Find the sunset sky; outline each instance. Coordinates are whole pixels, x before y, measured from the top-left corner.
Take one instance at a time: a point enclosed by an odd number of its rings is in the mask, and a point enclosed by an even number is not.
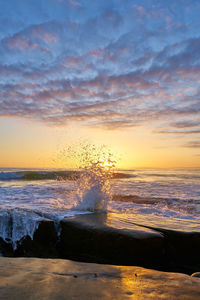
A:
[[[65,157],[67,146],[76,145],[83,141],[98,145],[105,144],[119,160],[118,168],[152,167],[171,168],[200,167],[200,0],[90,0],[1,0],[0,5],[0,167],[74,167],[74,160]]]

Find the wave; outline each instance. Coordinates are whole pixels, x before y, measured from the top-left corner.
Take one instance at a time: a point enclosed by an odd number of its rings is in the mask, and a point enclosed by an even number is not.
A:
[[[114,194],[111,199],[114,202],[116,202],[128,205],[131,204],[136,205],[139,209],[141,213],[144,210],[148,210],[148,214],[151,211],[156,209],[162,212],[165,210],[170,210],[171,212],[182,213],[189,215],[197,216],[199,220],[200,204],[200,200],[196,199],[187,199],[189,200],[183,199],[175,198],[149,197],[144,197],[136,195],[130,195]]]
[[[77,180],[80,176],[80,171],[74,171],[68,170],[66,171],[15,171],[17,172],[9,171],[1,171],[0,174],[0,181],[19,180],[47,180]],[[111,179],[121,179],[126,178],[135,177],[135,175],[117,172],[113,172]]]
[[[148,196],[144,197],[136,195],[127,195],[119,194],[115,194],[113,195],[112,196],[112,201],[127,202],[142,204],[151,204],[164,203],[173,204],[178,203],[178,202],[182,204],[184,203],[197,204],[195,205],[200,204],[200,200],[190,199],[188,200],[176,198],[170,198],[154,197]]]
[[[22,171],[12,172],[8,172],[4,171],[6,172],[0,172],[0,180],[4,181],[11,180],[67,180],[65,179],[72,180],[76,180],[78,176],[78,172],[72,171]]]
[[[144,204],[153,204],[160,203],[160,202],[165,200],[165,199],[153,197],[143,197],[136,195],[130,195],[114,194],[112,197],[112,201],[127,202],[131,203]]]
[[[120,172],[113,172],[112,177],[111,175],[111,179],[123,179],[137,177],[137,175],[133,174],[124,173]]]
[[[170,173],[166,172],[167,173],[162,173],[158,171],[154,173],[150,172],[141,172],[137,173],[137,177],[148,177],[167,178],[184,179],[200,179],[200,170],[196,170],[192,172],[188,172],[187,170],[187,173],[181,172],[179,171],[174,173]]]

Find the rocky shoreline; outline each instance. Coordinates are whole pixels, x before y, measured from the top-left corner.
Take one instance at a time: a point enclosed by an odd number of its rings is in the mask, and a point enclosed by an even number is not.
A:
[[[59,234],[54,222],[47,219],[40,221],[38,226],[34,233],[33,238],[26,236],[18,242],[14,250],[12,245],[0,238],[0,251],[4,256],[17,257],[27,257],[58,258],[71,259],[86,262],[121,265],[135,265],[165,271],[172,271],[190,274],[200,271],[200,228],[199,224],[191,221],[174,220],[174,222],[163,223],[163,219],[157,217],[153,221],[138,215],[131,216],[131,219],[127,219],[122,216],[114,214],[97,213],[95,214],[88,214],[65,218],[59,223]]]

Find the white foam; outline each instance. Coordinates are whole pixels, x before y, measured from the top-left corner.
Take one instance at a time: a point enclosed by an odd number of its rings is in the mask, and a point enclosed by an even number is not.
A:
[[[0,235],[2,239],[6,242],[8,242],[12,243],[14,251],[17,247],[17,243],[22,240],[25,236],[29,236],[32,240],[33,238],[34,232],[36,231],[40,223],[40,222],[45,219],[34,213],[19,209],[15,209],[4,211],[0,211]]]
[[[75,215],[88,213],[86,211],[70,210],[72,211],[60,210],[51,211],[53,210],[39,211],[40,210],[31,211],[17,208],[13,209],[0,210],[0,237],[6,242],[12,244],[14,250],[16,250],[18,244],[22,241],[24,237],[28,236],[33,239],[35,231],[37,230],[41,221],[47,220],[51,220],[54,222],[56,231],[59,236],[60,230],[59,225],[61,220],[67,217],[71,217]]]

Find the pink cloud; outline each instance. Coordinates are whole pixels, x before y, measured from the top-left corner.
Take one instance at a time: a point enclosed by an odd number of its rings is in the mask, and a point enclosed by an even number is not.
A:
[[[136,13],[140,13],[138,14],[142,16],[147,16],[148,14],[145,8],[142,6],[133,5],[133,8],[138,12]]]
[[[69,3],[73,6],[81,6],[81,4],[77,1],[73,0],[69,0]]]
[[[55,35],[45,30],[40,26],[36,26],[38,27],[32,29],[32,35],[33,37],[41,40],[47,44],[52,43],[52,42],[55,43],[58,41],[58,37]]]
[[[93,49],[89,51],[89,53],[92,57],[96,58],[106,53],[106,50],[102,48],[100,49]]]
[[[74,56],[72,57],[68,57],[64,59],[64,67],[69,68],[69,67],[71,68],[79,66],[82,62],[82,59],[79,57]]]
[[[172,20],[171,18],[167,16],[165,19],[165,20],[168,25],[171,24]]]
[[[120,49],[117,51],[117,54],[120,55],[128,53],[129,51],[128,47],[124,47]]]
[[[33,50],[39,47],[38,46],[38,45],[21,36],[17,35],[14,36],[10,38],[6,41],[6,46],[11,49],[16,49],[22,51],[29,50]]]

